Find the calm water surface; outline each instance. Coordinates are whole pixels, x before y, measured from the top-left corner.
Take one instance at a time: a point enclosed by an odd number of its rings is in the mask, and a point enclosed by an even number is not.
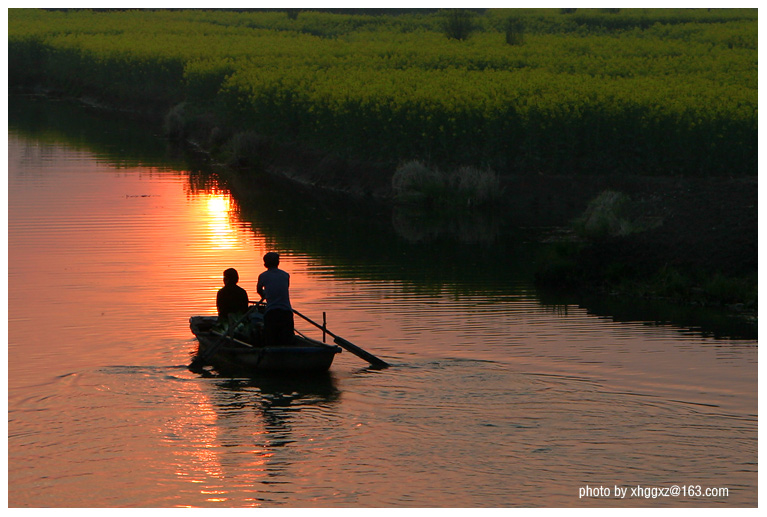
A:
[[[261,507],[757,506],[757,341],[649,321],[624,321],[569,303],[542,303],[527,275],[535,247],[522,243],[504,251],[505,263],[480,257],[504,245],[446,243],[456,256],[445,256],[446,235],[427,242],[399,213],[382,224],[351,220],[345,227],[320,210],[263,186],[259,206],[239,206],[228,191],[169,158],[155,159],[147,149],[158,142],[109,121],[60,122],[27,107],[35,121],[11,119],[9,142],[9,298],[8,486],[10,507]],[[317,378],[247,378],[203,377],[185,369],[197,345],[187,326],[190,315],[213,313],[223,268],[237,267],[243,287],[254,293],[262,255],[273,248],[283,252],[283,267],[292,274],[292,299],[297,310],[317,320],[326,310],[329,329],[393,364],[393,368],[374,372],[352,353],[341,353],[328,375]],[[583,488],[695,486],[729,490],[725,496],[630,497],[580,497]],[[477,262],[460,255],[469,246]],[[299,329],[313,335],[312,328],[297,321]]]

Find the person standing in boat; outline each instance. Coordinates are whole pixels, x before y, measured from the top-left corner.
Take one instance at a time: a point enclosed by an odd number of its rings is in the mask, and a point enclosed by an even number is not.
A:
[[[280,258],[277,252],[268,252],[263,256],[264,266],[268,269],[259,275],[256,289],[262,300],[266,299],[266,306],[264,314],[264,340],[266,346],[288,346],[292,344],[294,333],[294,320],[292,307],[289,298],[289,285],[290,275],[279,268]]]
[[[216,301],[218,313],[218,322],[223,323],[228,322],[231,316],[240,317],[248,310],[249,301],[247,291],[238,285],[239,277],[238,272],[233,268],[228,268],[223,273],[224,286],[218,291]]]

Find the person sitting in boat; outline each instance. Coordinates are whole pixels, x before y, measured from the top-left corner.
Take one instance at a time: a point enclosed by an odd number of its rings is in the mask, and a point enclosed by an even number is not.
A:
[[[268,252],[263,256],[264,266],[268,269],[259,275],[257,285],[257,291],[261,298],[261,303],[266,298],[266,305],[264,315],[264,327],[263,332],[265,346],[288,346],[292,344],[294,335],[294,323],[293,312],[289,297],[289,274],[279,268],[280,258],[277,252]]]
[[[224,286],[218,291],[216,301],[218,313],[218,320],[219,324],[229,323],[230,315],[235,319],[239,319],[245,314],[248,309],[249,302],[248,295],[245,289],[237,285],[239,278],[238,272],[233,268],[229,268],[224,271],[223,276]]]

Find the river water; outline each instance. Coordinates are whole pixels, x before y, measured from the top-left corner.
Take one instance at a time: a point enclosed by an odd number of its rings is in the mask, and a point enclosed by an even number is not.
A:
[[[530,236],[538,230],[467,218],[445,223],[358,203],[307,197],[263,179],[231,188],[249,191],[248,201],[237,201],[228,187],[131,120],[40,100],[12,97],[9,117],[8,166],[8,502],[11,507],[704,507],[757,506],[757,342],[753,329],[720,325],[727,320],[708,313],[665,318],[659,310],[581,303],[536,292],[530,278],[542,249]],[[203,376],[186,368],[197,345],[187,326],[190,315],[213,314],[222,271],[233,266],[253,298],[264,252],[278,250],[291,277],[294,308],[318,321],[326,311],[329,329],[393,364],[390,369],[372,370],[348,351],[338,356],[328,375],[316,378]],[[297,321],[298,329],[317,337],[310,326]]]

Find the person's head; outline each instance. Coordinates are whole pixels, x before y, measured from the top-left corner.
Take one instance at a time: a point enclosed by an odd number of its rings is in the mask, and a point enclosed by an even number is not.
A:
[[[225,270],[223,274],[224,284],[229,285],[237,284],[239,280],[239,275],[235,268],[230,268]]]
[[[275,252],[268,252],[263,256],[264,264],[265,268],[271,268],[278,267],[280,262],[279,254]]]

